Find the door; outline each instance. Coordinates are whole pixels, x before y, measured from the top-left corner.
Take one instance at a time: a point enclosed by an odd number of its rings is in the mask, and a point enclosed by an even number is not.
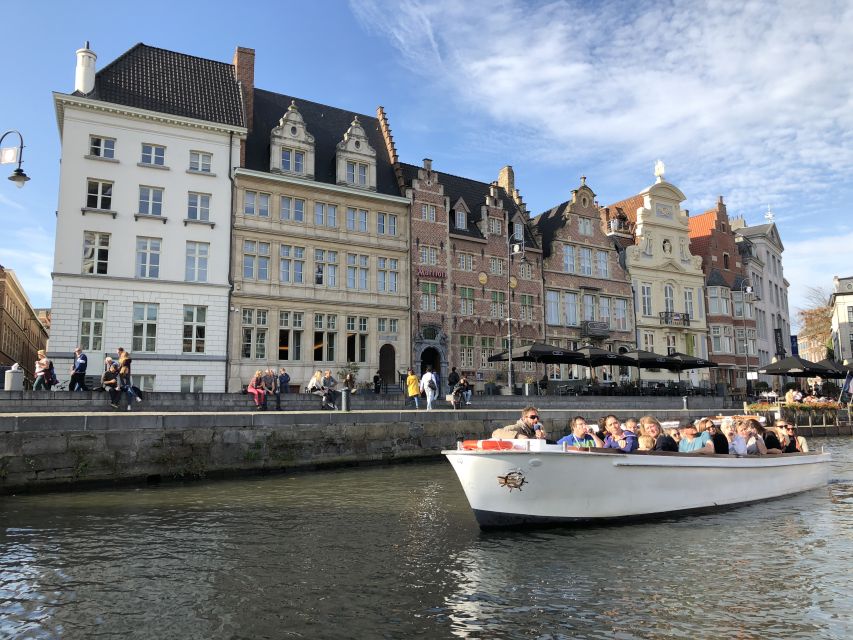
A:
[[[389,344],[385,344],[380,348],[379,357],[379,364],[380,376],[385,384],[394,384],[398,383],[395,360],[395,350],[393,346]]]

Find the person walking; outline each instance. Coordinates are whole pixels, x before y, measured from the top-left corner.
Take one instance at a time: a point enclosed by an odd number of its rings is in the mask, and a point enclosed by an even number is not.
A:
[[[141,404],[142,400],[134,391],[132,385],[131,365],[132,361],[130,355],[122,346],[117,349],[120,383],[120,390],[127,394],[127,411],[131,411],[133,400]]]
[[[420,389],[419,378],[415,375],[413,370],[409,367],[406,382],[406,386],[407,396],[413,400],[415,409],[419,409],[419,399],[421,391]]]
[[[450,374],[448,376],[448,388],[453,390],[460,380],[461,376],[457,371],[456,367],[452,367]]]
[[[420,387],[421,391],[425,392],[427,401],[427,410],[432,410],[432,405],[438,391],[438,386],[435,374],[433,372],[433,367],[429,364],[420,381]]]
[[[50,362],[48,359],[44,350],[37,350],[37,358],[34,365],[35,378],[34,381],[33,390],[50,390]]]
[[[375,394],[380,394],[381,390],[382,381],[381,372],[377,371],[373,378],[373,385]]]
[[[81,347],[77,346],[74,351],[74,361],[71,367],[71,378],[69,386],[70,391],[86,391],[90,390],[86,386],[85,379],[87,368],[87,357],[83,352]]]

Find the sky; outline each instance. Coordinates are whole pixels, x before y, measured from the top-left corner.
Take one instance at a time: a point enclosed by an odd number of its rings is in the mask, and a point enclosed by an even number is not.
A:
[[[567,199],[583,174],[603,205],[635,195],[654,182],[654,161],[664,160],[667,178],[688,196],[681,207],[700,214],[723,195],[730,216],[743,216],[749,225],[762,224],[771,210],[785,246],[783,258],[791,312],[806,305],[807,286],[832,287],[832,275],[852,276],[847,260],[853,243],[849,204],[853,196],[853,0],[703,1],[628,0],[525,2],[518,0],[352,0],[316,0],[311,3],[250,1],[240,4],[212,0],[202,4],[150,0],[144,3],[32,0],[16,4],[4,22],[5,62],[0,69],[0,130],[17,129],[24,135],[24,169],[32,180],[21,190],[4,179],[0,185],[0,264],[15,270],[35,307],[49,307],[58,188],[60,144],[51,91],[72,92],[77,49],[89,40],[100,69],[138,42],[230,63],[237,45],[256,49],[255,83],[259,87],[374,116],[377,105],[385,107],[401,160],[415,164],[429,156],[438,171],[490,182],[507,163],[514,167],[517,186],[534,216]]]

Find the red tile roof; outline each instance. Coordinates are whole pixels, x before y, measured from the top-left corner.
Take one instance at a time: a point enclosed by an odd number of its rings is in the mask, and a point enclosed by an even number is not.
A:
[[[638,209],[644,206],[644,197],[639,194],[606,206],[610,209],[611,218],[620,208],[626,214],[630,222],[636,223],[637,219],[637,209]]]
[[[715,229],[717,220],[717,209],[712,209],[697,215],[693,215],[689,217],[689,235],[691,240],[699,237],[710,236],[712,231]]]

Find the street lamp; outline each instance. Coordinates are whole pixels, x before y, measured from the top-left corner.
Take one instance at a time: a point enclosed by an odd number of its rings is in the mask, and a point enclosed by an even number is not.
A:
[[[16,130],[8,130],[0,138],[0,163],[5,164],[17,161],[17,167],[9,177],[8,179],[14,182],[18,188],[22,188],[26,182],[30,180],[21,167],[24,144],[22,135]],[[2,149],[2,143],[6,136],[13,133],[17,135],[20,141],[18,147],[10,147],[7,149]]]
[[[526,262],[524,236],[523,227],[516,229],[511,228],[508,231],[508,252],[507,297],[507,333],[508,341],[507,345],[508,349],[508,370],[507,381],[510,392],[510,395],[514,393],[513,379],[512,356],[511,301],[512,290],[518,282],[513,283],[512,268],[513,259],[517,256],[520,256],[522,265]]]
[[[751,395],[751,384],[749,378],[750,369],[749,356],[749,349],[748,351],[749,342],[746,325],[747,303],[747,295],[752,295],[753,288],[749,280],[745,278],[741,282],[740,288],[741,298],[741,314],[743,330],[744,344],[744,350],[746,365],[746,390],[747,396]]]

